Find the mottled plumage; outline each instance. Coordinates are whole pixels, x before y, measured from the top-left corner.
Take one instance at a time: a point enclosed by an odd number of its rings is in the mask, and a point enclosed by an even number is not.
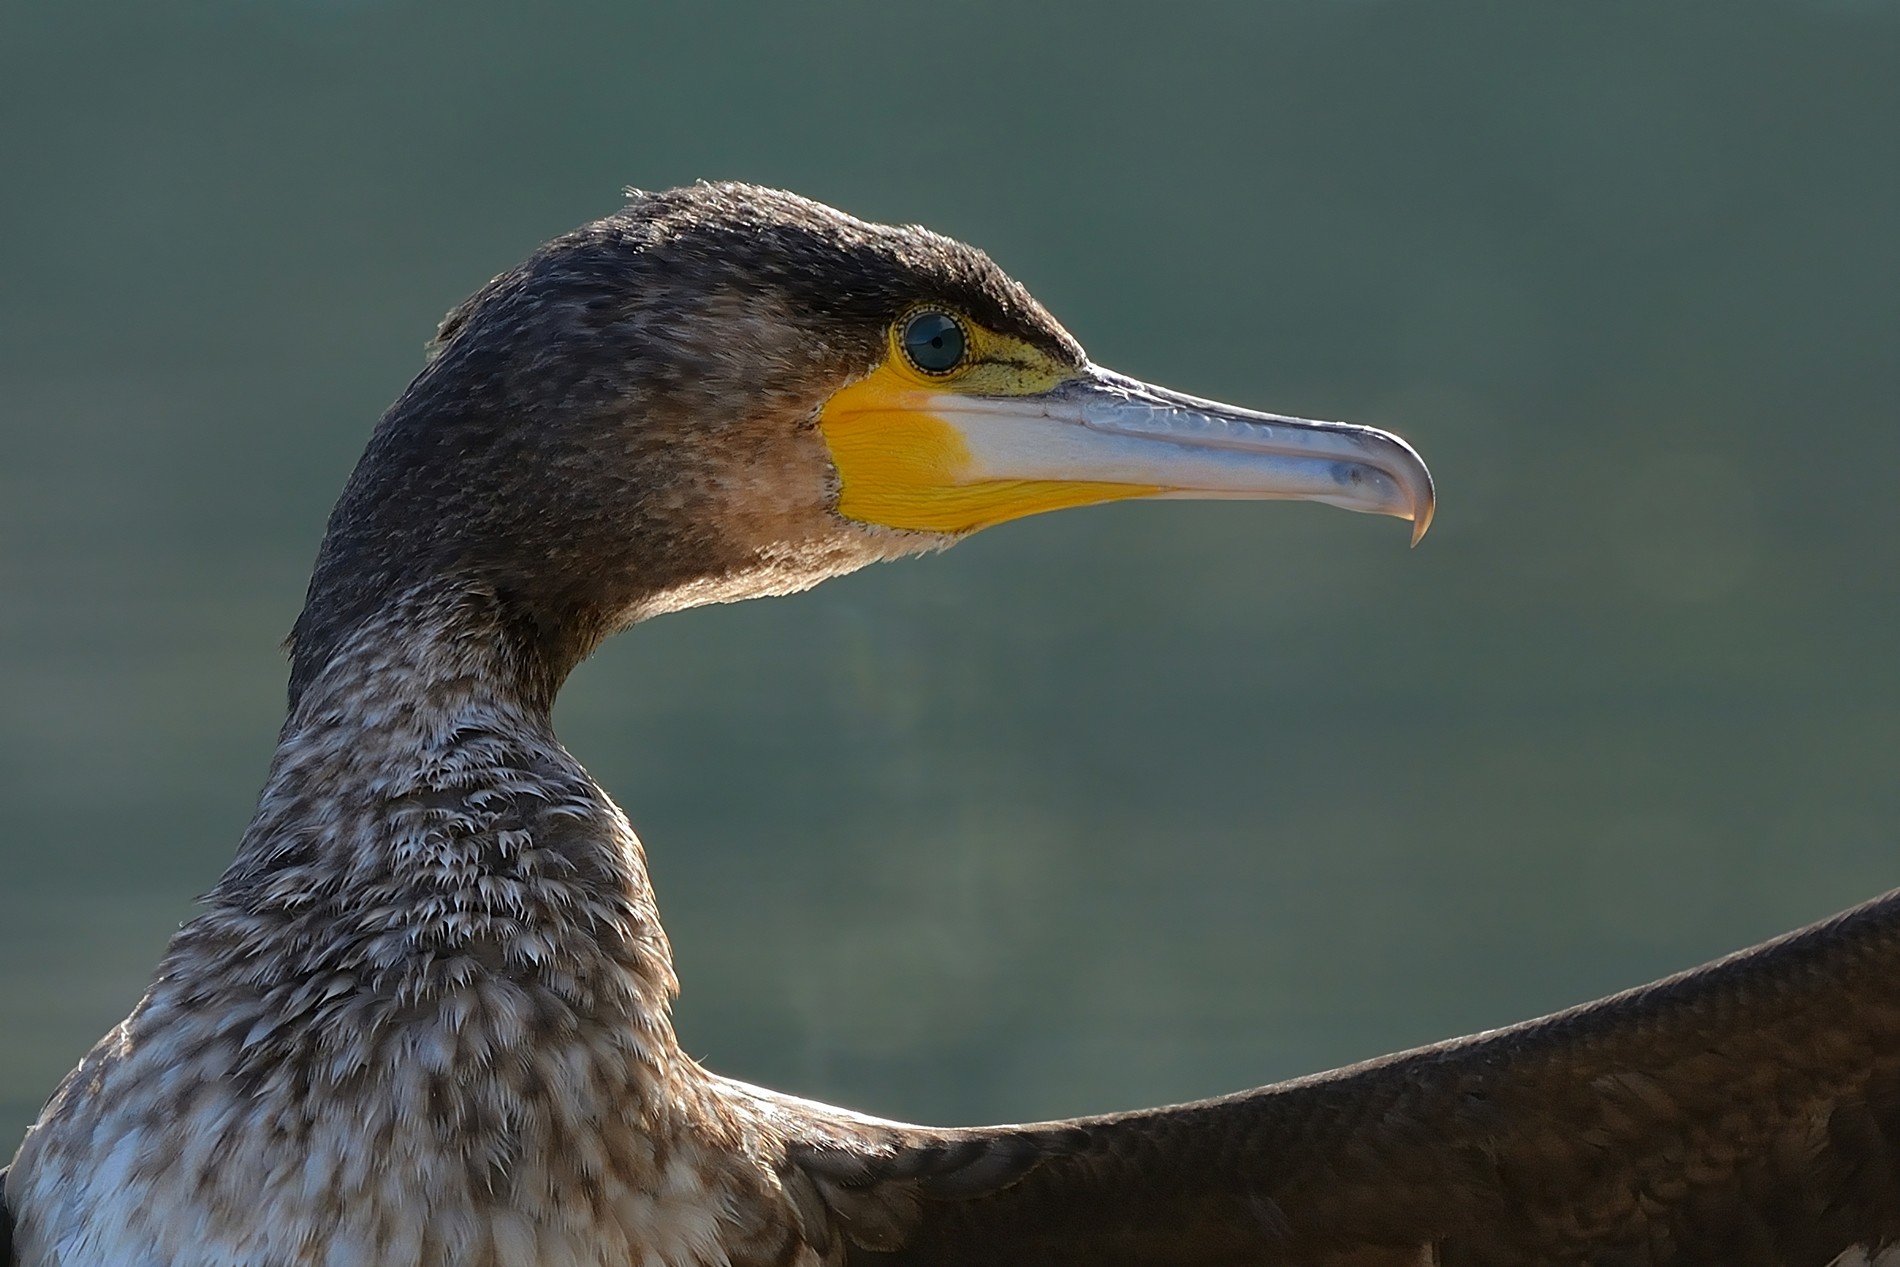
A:
[[[550,244],[450,314],[429,365],[379,424],[331,519],[293,640],[289,712],[259,806],[228,871],[173,941],[144,1000],[62,1083],[0,1184],[0,1267],[628,1267],[874,1264],[1303,1265],[1712,1264],[1790,1267],[1867,1264],[1900,1240],[1900,894],[1698,972],[1527,1025],[1205,1103],[1046,1125],[941,1130],[886,1122],[718,1078],[681,1053],[668,1016],[674,973],[637,840],[620,811],[554,738],[549,713],[563,678],[605,635],[685,605],[794,591],[869,562],[947,545],[957,534],[889,527],[840,513],[840,470],[820,425],[826,402],[885,363],[905,312],[934,304],[992,336],[1004,369],[1030,379],[1095,374],[1064,330],[980,253],[922,230],[870,226],[793,196],[740,185],[654,194]],[[1430,479],[1398,440],[1342,426],[1261,419],[1102,377],[1144,427],[1183,417],[1224,452],[1274,435],[1273,472],[1299,467],[1301,496],[1429,520]],[[970,416],[1076,409],[1071,395],[1002,388]]]

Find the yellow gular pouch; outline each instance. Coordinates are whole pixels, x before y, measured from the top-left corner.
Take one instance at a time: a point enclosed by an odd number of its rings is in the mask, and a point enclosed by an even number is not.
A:
[[[1026,515],[1108,501],[1149,496],[1163,491],[1159,486],[1084,481],[1003,479],[984,475],[957,427],[935,411],[958,395],[1023,398],[1044,394],[1076,373],[1030,345],[966,324],[972,347],[965,367],[945,375],[928,375],[914,368],[897,342],[896,328],[885,360],[870,374],[835,393],[820,411],[819,426],[841,481],[838,510],[846,519],[900,529],[960,535]]]

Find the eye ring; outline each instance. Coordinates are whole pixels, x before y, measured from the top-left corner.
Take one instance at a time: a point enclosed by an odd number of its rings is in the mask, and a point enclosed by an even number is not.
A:
[[[967,355],[969,342],[963,322],[952,314],[935,307],[915,310],[901,322],[897,332],[897,341],[911,365],[919,372],[934,377],[949,375],[962,366]]]

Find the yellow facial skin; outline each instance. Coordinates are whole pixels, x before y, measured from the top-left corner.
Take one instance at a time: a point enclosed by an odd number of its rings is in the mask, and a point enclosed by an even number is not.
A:
[[[1147,485],[986,478],[975,470],[970,452],[956,428],[931,412],[931,400],[952,393],[991,397],[1026,397],[1048,392],[1075,373],[1024,342],[980,328],[959,315],[968,342],[962,366],[944,375],[927,374],[914,368],[898,341],[908,315],[894,324],[884,360],[871,374],[836,393],[821,410],[819,425],[842,483],[838,511],[851,520],[901,529],[960,535],[1025,515],[1107,501],[1155,495],[1161,488]]]

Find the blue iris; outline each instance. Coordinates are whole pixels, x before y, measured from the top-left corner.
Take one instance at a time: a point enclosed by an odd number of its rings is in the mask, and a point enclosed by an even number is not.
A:
[[[919,370],[929,374],[944,374],[956,368],[963,360],[966,350],[966,337],[962,326],[956,319],[941,311],[927,310],[912,315],[903,326],[900,341],[907,356]]]

